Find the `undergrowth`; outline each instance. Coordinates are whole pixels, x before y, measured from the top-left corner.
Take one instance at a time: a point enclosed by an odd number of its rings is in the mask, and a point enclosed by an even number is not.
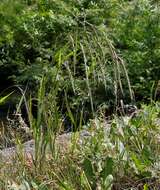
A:
[[[160,134],[159,128],[160,124],[159,116],[160,112],[160,104],[157,102],[147,106],[143,105],[141,110],[138,110],[134,116],[125,116],[121,117],[115,115],[113,120],[108,123],[103,114],[89,121],[87,127],[82,125],[83,132],[76,132],[71,134],[71,140],[62,146],[56,144],[55,140],[57,137],[57,130],[52,122],[58,122],[55,126],[62,126],[61,122],[56,117],[54,121],[49,117],[45,121],[49,124],[43,135],[40,126],[34,126],[33,131],[33,136],[35,136],[35,147],[36,149],[34,157],[29,157],[26,159],[20,150],[12,162],[6,163],[1,163],[0,183],[1,189],[56,189],[71,189],[89,189],[136,189],[134,190],[143,189],[158,189],[160,184],[159,180],[160,148],[159,146]]]

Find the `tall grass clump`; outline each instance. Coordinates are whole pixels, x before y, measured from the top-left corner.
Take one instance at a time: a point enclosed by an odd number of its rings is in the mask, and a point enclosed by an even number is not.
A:
[[[59,101],[58,104],[69,126],[70,120],[65,114],[67,109],[65,105],[66,100],[77,121],[80,120],[78,113],[83,106],[83,123],[94,115],[99,106],[106,107],[106,113],[114,109],[122,98],[127,102],[133,101],[133,97],[129,98],[132,95],[130,82],[127,76],[126,65],[117,51],[113,48],[114,42],[111,38],[111,31],[109,26],[118,15],[120,8],[118,1],[103,1],[99,2],[85,1],[72,1],[67,2],[63,0],[58,2],[54,1],[40,1],[29,4],[25,2],[15,4],[15,10],[18,5],[24,7],[20,17],[16,17],[16,13],[12,14],[11,18],[6,17],[1,26],[6,25],[13,30],[13,34],[9,29],[8,33],[11,37],[11,42],[7,43],[6,39],[2,44],[3,59],[6,63],[4,70],[6,71],[7,68],[13,66],[11,75],[8,76],[11,82],[29,86],[31,94],[35,95],[39,83],[43,75],[48,75],[51,79],[54,72],[58,66],[60,71],[58,78],[60,85],[58,92]],[[16,31],[12,25],[8,26],[7,20],[15,19]],[[7,7],[7,2],[2,4]],[[6,15],[2,11],[2,17]],[[3,68],[5,63],[1,63]],[[127,77],[127,83],[124,81]],[[121,88],[125,87],[125,91]]]

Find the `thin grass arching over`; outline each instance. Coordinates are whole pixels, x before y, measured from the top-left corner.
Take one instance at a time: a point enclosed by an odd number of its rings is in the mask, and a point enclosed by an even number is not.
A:
[[[73,0],[27,1],[8,0],[0,2],[0,19],[2,35],[0,37],[0,74],[16,88],[18,92],[14,106],[17,119],[8,118],[9,122],[3,126],[0,136],[3,141],[0,146],[0,189],[13,190],[48,190],[52,189],[60,190],[157,190],[160,186],[160,103],[156,101],[159,94],[159,15],[158,2],[149,0],[129,1],[107,0],[99,1],[81,0],[77,1]],[[0,97],[0,104],[9,99],[15,92]],[[23,105],[27,116],[23,116]],[[9,134],[4,135],[4,127]],[[28,134],[24,129],[29,130]],[[136,102],[137,98],[141,102]]]

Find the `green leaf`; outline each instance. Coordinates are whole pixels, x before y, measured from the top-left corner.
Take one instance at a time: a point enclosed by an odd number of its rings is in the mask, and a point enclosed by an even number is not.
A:
[[[143,161],[139,159],[136,154],[132,154],[132,160],[134,161],[135,165],[139,171],[139,172],[143,173],[141,172],[144,172],[145,166],[142,162]]]
[[[7,95],[3,97],[0,97],[0,104],[2,104],[6,101],[8,97],[14,93],[14,91],[12,92]]]
[[[91,160],[90,160],[87,158],[86,158],[83,163],[84,170],[85,174],[89,181],[91,180],[92,182],[94,175],[94,173],[92,164]]]
[[[146,183],[143,187],[143,190],[149,190],[148,185]]]
[[[108,177],[107,176],[113,173],[113,169],[114,163],[112,158],[111,157],[107,157],[105,161],[103,171],[102,169],[101,175],[104,181],[106,181],[104,180]]]

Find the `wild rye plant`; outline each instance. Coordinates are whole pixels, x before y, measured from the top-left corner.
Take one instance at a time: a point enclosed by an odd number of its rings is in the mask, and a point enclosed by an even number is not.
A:
[[[47,3],[47,1],[39,1],[38,5],[31,7],[24,12],[17,22],[17,28],[12,39],[16,39],[13,45],[17,51],[16,57],[13,56],[12,47],[8,48],[10,53],[4,55],[12,55],[13,63],[18,63],[21,75],[17,79],[21,82],[29,81],[31,86],[40,82],[38,93],[36,97],[38,101],[38,113],[35,119],[30,114],[30,122],[33,130],[33,134],[35,141],[35,157],[32,162],[28,164],[22,159],[20,163],[14,163],[17,168],[17,173],[11,172],[10,176],[2,174],[1,181],[2,188],[55,189],[110,189],[114,187],[118,189],[135,188],[140,184],[142,189],[156,188],[157,182],[156,176],[160,176],[157,168],[159,164],[159,152],[158,139],[159,130],[155,120],[158,116],[159,112],[159,104],[147,107],[137,117],[132,119],[127,122],[122,119],[115,119],[112,124],[110,129],[106,135],[101,127],[105,126],[105,119],[99,118],[92,121],[88,122],[88,127],[92,129],[100,127],[100,130],[96,130],[96,135],[92,135],[90,140],[87,139],[83,146],[77,147],[68,154],[59,154],[55,147],[55,138],[60,129],[64,127],[72,128],[82,128],[82,125],[87,123],[87,118],[95,118],[97,110],[104,106],[106,110],[109,105],[118,105],[119,100],[125,97],[125,94],[129,94],[129,98],[133,101],[133,95],[125,65],[121,56],[127,60],[126,55],[123,50],[123,39],[125,42],[125,29],[129,29],[125,19],[123,26],[119,20],[123,19],[123,13],[124,7],[129,7],[133,8],[133,13],[137,16],[136,7],[126,1],[121,4],[117,1],[106,1],[90,4],[90,1],[80,1],[78,5],[71,0],[67,6],[66,1]],[[122,28],[114,28],[114,34],[110,34],[111,28],[105,26],[105,24],[113,27],[115,19]],[[143,12],[145,8],[145,1],[141,1],[138,5],[138,14]],[[128,61],[131,62],[138,56],[129,52],[130,57]],[[147,14],[150,15],[149,11],[152,10],[151,4],[147,0]],[[103,19],[106,14],[104,5],[108,5],[108,20]],[[136,42],[134,37],[126,44],[130,47],[130,42]],[[51,156],[47,154],[48,144],[51,151]],[[137,21],[131,31],[135,32],[137,26]],[[129,9],[126,9],[125,16],[129,15]],[[102,16],[101,7],[104,11]],[[62,16],[64,12],[66,17]],[[135,66],[135,70],[142,71],[137,69]],[[58,12],[57,16],[54,12]],[[96,18],[100,18],[97,22]]]
[[[106,96],[101,95],[107,93],[108,99],[107,106],[113,105],[114,100],[110,97],[113,97],[115,92],[112,83],[113,74],[112,70],[112,58],[110,58],[110,54],[107,49],[108,47],[107,40],[104,38],[109,36],[109,28],[106,27],[105,23],[112,15],[114,18],[114,9],[118,8],[118,2],[106,1],[98,2],[82,1],[76,2],[70,0],[67,4],[64,0],[59,2],[53,1],[48,2],[44,1],[40,1],[29,7],[24,3],[20,4],[18,1],[14,4],[15,10],[20,6],[24,6],[23,11],[20,17],[16,17],[16,11],[12,14],[10,18],[6,17],[2,9],[2,14],[6,19],[2,22],[2,26],[7,25],[13,32],[8,31],[8,35],[11,37],[10,41],[5,40],[2,44],[3,54],[3,60],[7,62],[4,69],[12,66],[16,69],[12,69],[13,73],[9,74],[10,79],[22,84],[28,83],[31,89],[36,87],[41,78],[44,73],[48,74],[48,70],[52,71],[56,65],[57,61],[55,57],[60,51],[65,56],[69,56],[69,60],[65,59],[69,66],[67,68],[69,72],[63,72],[64,78],[72,75],[72,67],[69,63],[74,62],[74,75],[76,74],[77,80],[80,84],[80,90],[83,92],[81,97],[83,97],[87,108],[91,106],[92,113],[101,103],[105,103]],[[95,83],[98,77],[98,82],[93,85],[88,83],[87,87],[90,92],[89,96],[85,94],[83,90],[84,83],[83,79],[86,77]],[[7,22],[13,19],[16,24],[16,30],[12,25],[8,26]],[[92,95],[96,99],[90,101],[91,90],[91,86],[95,86],[93,90],[94,91]],[[2,5],[9,8],[9,2],[3,2]],[[76,103],[81,101],[75,96],[74,95]],[[86,69],[87,67],[91,67],[89,74]],[[97,67],[94,75],[93,77],[91,73]],[[72,89],[70,89],[70,93],[73,94]],[[65,87],[66,83],[64,83],[63,90]],[[88,117],[88,113],[86,113],[86,118]],[[69,51],[65,49],[73,49]],[[74,57],[74,61],[70,60]],[[94,81],[90,78],[94,77]],[[100,79],[103,84],[101,85]],[[106,90],[107,87],[110,90]],[[64,92],[59,94],[64,94]]]

